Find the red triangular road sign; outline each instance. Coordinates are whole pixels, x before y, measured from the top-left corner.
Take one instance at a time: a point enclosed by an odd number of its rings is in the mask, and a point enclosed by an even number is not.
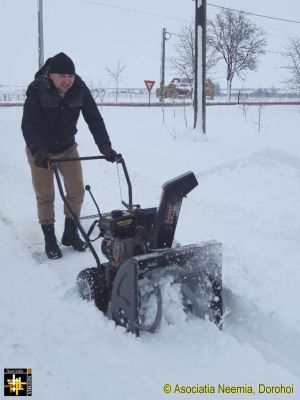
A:
[[[146,86],[148,91],[150,92],[152,89],[155,83],[155,81],[151,80],[144,80]]]

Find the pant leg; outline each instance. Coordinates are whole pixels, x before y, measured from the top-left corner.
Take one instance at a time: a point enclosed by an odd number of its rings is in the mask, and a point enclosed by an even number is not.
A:
[[[85,192],[84,188],[82,168],[80,161],[71,162],[59,163],[58,166],[60,172],[63,177],[66,193],[66,197],[72,208],[77,216],[79,216],[84,199]],[[61,155],[66,158],[75,158],[80,157],[77,148],[77,143],[70,148],[65,152]],[[70,213],[66,206],[64,206],[64,212],[66,217],[71,217]]]
[[[38,215],[39,222],[42,224],[50,224],[55,222],[55,216],[54,203],[55,197],[53,172],[49,170],[35,166],[33,157],[30,150],[26,146],[26,152],[28,160],[31,170],[32,180],[33,186],[36,196]]]

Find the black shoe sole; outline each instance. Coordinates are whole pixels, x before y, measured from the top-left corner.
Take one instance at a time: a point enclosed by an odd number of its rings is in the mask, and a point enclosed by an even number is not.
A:
[[[61,253],[52,254],[48,254],[46,251],[46,254],[48,258],[53,260],[62,258],[62,253],[60,252]]]
[[[67,247],[73,247],[74,250],[80,252],[86,252],[84,251],[88,248],[87,247],[86,245],[85,247],[80,249],[75,246],[72,244],[71,243],[62,241],[62,245],[66,246]]]

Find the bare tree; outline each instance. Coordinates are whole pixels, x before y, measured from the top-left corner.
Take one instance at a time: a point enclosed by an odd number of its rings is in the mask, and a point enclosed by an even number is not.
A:
[[[258,132],[260,133],[261,131],[263,119],[262,118],[263,105],[260,103],[258,107],[258,115],[257,122],[253,122],[256,124],[258,128]]]
[[[193,82],[195,74],[195,25],[193,21],[190,24],[182,27],[178,35],[176,35],[177,41],[174,47],[176,55],[168,59],[170,65],[170,69],[176,72],[177,76],[187,78],[191,82]],[[206,47],[206,67],[208,74],[213,68],[217,63],[220,57],[212,46],[209,38],[207,38]]]
[[[92,78],[89,78],[87,82],[87,84],[96,102],[99,100],[101,103],[105,100],[104,99],[106,92],[106,87],[100,79],[99,78],[97,85]]]
[[[123,73],[126,67],[125,65],[122,65],[120,61],[119,61],[116,66],[110,67],[106,67],[105,70],[107,74],[110,79],[116,86],[116,103],[118,100],[119,86],[122,81],[124,81],[124,79],[122,76]]]
[[[289,86],[294,89],[296,88],[299,89],[300,87],[300,38],[290,38],[289,41],[289,46],[288,50],[286,54],[290,62],[288,66],[284,68],[290,71],[290,77],[288,81],[287,81]]]
[[[258,61],[258,56],[265,53],[266,41],[264,31],[249,20],[243,12],[235,12],[229,9],[224,9],[216,15],[214,20],[208,22],[210,43],[220,55],[225,62],[227,67],[226,77],[227,83],[227,100],[230,101],[232,82],[235,74],[242,79],[247,71],[252,71],[257,69]]]
[[[243,113],[244,118],[246,123],[247,123],[247,115],[248,107],[249,107],[246,103],[242,102],[243,103],[240,103],[239,107],[240,107]]]

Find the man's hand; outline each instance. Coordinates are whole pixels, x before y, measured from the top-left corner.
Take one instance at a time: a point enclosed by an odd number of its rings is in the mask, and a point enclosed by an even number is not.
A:
[[[48,167],[49,155],[47,150],[43,148],[39,149],[34,153],[34,162],[35,166],[42,168],[48,169]]]
[[[117,158],[117,152],[114,150],[112,148],[110,144],[104,144],[100,146],[99,147],[100,152],[104,155],[105,159],[110,162],[115,162]]]

